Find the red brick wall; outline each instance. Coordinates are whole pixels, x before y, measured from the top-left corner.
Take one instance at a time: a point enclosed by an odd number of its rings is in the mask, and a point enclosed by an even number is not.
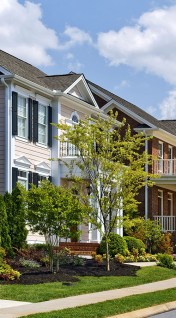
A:
[[[173,214],[176,215],[176,192],[168,190],[168,189],[157,187],[159,186],[153,186],[149,191],[149,216],[151,219],[153,215],[157,215],[158,213],[158,190],[162,190],[163,192],[163,215],[169,215],[168,212],[168,192],[171,193],[173,193]]]

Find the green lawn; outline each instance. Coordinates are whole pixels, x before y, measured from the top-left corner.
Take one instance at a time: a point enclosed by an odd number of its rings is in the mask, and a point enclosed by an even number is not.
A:
[[[127,276],[119,277],[115,276],[103,277],[81,277],[80,281],[75,283],[71,286],[64,286],[59,282],[42,284],[32,285],[0,285],[0,299],[19,300],[17,301],[36,302],[47,301],[47,300],[59,298],[88,293],[125,287],[148,283],[156,281],[168,279],[176,276],[176,270],[173,270],[156,266],[154,266],[141,268],[137,273],[137,276]]]
[[[83,318],[81,317],[88,318],[99,318],[106,317],[117,314],[121,314],[127,312],[160,304],[163,303],[174,301],[176,300],[176,288],[170,289],[162,291],[143,294],[144,295],[137,295],[126,297],[120,299],[108,301],[90,305],[74,308],[67,309],[58,311],[54,311],[46,313],[41,314],[37,314],[26,316],[29,318]],[[129,316],[130,318],[130,313]]]

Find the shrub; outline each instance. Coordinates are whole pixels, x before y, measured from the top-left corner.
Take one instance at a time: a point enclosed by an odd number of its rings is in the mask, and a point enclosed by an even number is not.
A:
[[[124,263],[125,259],[125,257],[124,256],[120,254],[116,254],[115,256],[115,260],[119,263]]]
[[[97,256],[96,254],[94,258],[96,262],[100,264],[101,263],[103,262],[103,256],[101,254],[97,254]]]
[[[171,245],[171,235],[172,237],[171,233],[163,233],[160,238],[156,246],[157,250],[157,252],[161,253],[170,254],[171,254],[173,249]]]
[[[24,267],[35,268],[39,268],[40,266],[40,264],[36,261],[28,259],[20,258],[19,261],[20,265]]]
[[[127,246],[126,242],[123,237],[122,237],[119,235],[114,233],[110,233],[109,236],[109,252],[110,256],[114,257],[115,255],[119,253],[123,255],[125,255],[126,249],[127,251]],[[103,237],[99,247],[97,251],[99,253],[97,254],[102,254],[102,255],[106,253],[106,246],[105,237]]]
[[[9,265],[4,262],[4,264],[3,262],[0,266],[0,280],[12,280],[19,279],[20,275],[20,273],[19,272],[12,269],[10,265]]]
[[[145,249],[145,245],[141,240],[134,237],[126,236],[124,236],[124,240],[126,241],[128,249],[132,254],[134,250],[138,250],[139,254],[142,254]]]
[[[157,265],[160,266],[172,269],[175,268],[176,268],[176,267],[173,261],[173,256],[166,254],[158,254],[157,258],[159,262],[158,263]]]

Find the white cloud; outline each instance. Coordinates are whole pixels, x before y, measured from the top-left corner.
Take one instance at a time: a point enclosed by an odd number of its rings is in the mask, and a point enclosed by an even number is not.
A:
[[[159,107],[160,109],[161,119],[176,119],[176,90],[173,90],[169,92],[167,97],[163,100]]]
[[[52,58],[47,52],[48,49],[58,49],[58,39],[56,34],[54,30],[45,26],[42,21],[42,13],[40,5],[27,1],[22,5],[16,0],[1,0],[0,7],[0,29],[1,49],[21,58],[35,65],[44,65],[46,66],[52,64]]]
[[[117,31],[113,30],[98,34],[97,46],[99,53],[109,61],[110,65],[114,65],[117,66],[121,64],[125,64],[134,68],[155,74],[161,77],[171,84],[176,84],[176,21],[176,6],[172,6],[166,8],[153,10],[142,15],[141,16],[133,27],[124,27]]]
[[[65,50],[65,49],[69,49],[74,46],[77,45],[82,45],[86,43],[91,44],[92,44],[92,40],[89,34],[86,32],[76,27],[66,26],[65,30],[63,34],[65,36],[69,38],[69,40],[67,40],[62,44],[60,44],[59,48]]]
[[[116,85],[114,89],[117,90],[124,89],[122,88],[129,87],[130,86],[129,82],[127,80],[123,80],[117,85]]]
[[[67,69],[70,71],[77,72],[75,73],[82,71],[84,66],[83,64],[76,60],[71,62],[67,65]]]

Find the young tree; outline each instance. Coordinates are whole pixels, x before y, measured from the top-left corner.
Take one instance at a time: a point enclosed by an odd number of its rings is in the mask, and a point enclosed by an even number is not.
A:
[[[2,195],[0,195],[0,246],[4,248],[7,252],[11,252],[11,241],[9,233],[9,229],[7,217],[6,208]]]
[[[33,184],[28,192],[27,205],[27,223],[33,232],[39,232],[39,234],[44,235],[47,241],[49,246],[50,256],[50,268],[53,272],[53,256],[54,251],[53,248],[55,244],[58,249],[59,241],[59,237],[67,238],[72,236],[71,227],[77,227],[83,220],[84,215],[85,211],[85,205],[79,201],[77,196],[71,188],[66,188],[59,186],[59,187],[54,185],[48,181],[43,181],[38,188]],[[59,268],[59,262],[57,257],[56,272]],[[77,229],[77,234],[79,232]]]
[[[25,189],[19,184],[17,184],[15,188],[13,190],[11,194],[9,193],[5,193],[4,197],[4,201],[6,206],[7,216],[9,229],[9,233],[11,240],[12,247],[14,247],[18,249],[23,247],[26,243],[26,239],[27,235],[28,232],[26,228],[25,217]]]
[[[105,119],[99,118],[87,118],[72,126],[60,122],[56,127],[62,131],[59,141],[69,143],[78,149],[78,155],[74,163],[79,168],[82,173],[82,179],[89,180],[91,192],[91,195],[97,203],[94,206],[90,218],[91,222],[100,228],[104,234],[106,242],[106,250],[107,270],[110,270],[108,245],[109,239],[109,234],[119,225],[120,219],[120,211],[124,210],[128,213],[137,209],[138,203],[136,199],[139,189],[147,183],[151,186],[150,175],[145,170],[145,163],[151,164],[151,157],[144,151],[146,138],[144,134],[132,134],[129,124],[125,126],[125,119],[121,125],[117,124],[116,115],[112,114]]]

